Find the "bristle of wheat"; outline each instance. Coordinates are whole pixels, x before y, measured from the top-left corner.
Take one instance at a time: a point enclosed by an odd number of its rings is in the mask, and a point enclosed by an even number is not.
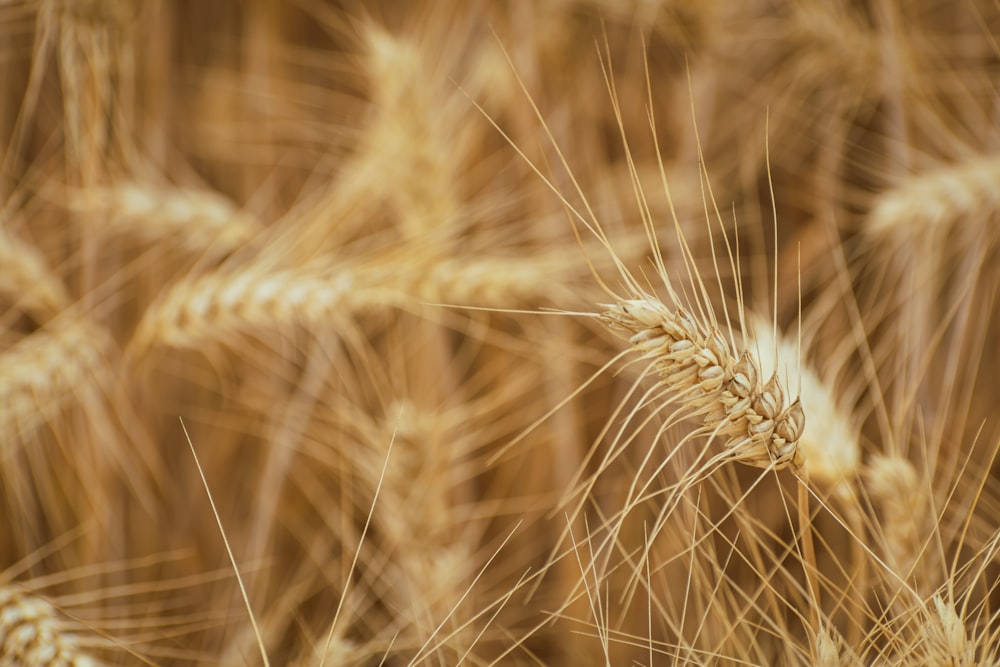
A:
[[[60,618],[53,606],[44,599],[24,593],[10,586],[0,587],[0,664],[23,667],[98,667],[101,663],[84,653],[79,635],[74,633],[69,623]]]
[[[726,451],[731,453],[733,459],[752,466],[783,468],[790,464],[800,466],[803,460],[798,445],[805,422],[805,415],[798,398],[788,404],[785,399],[787,394],[777,373],[762,381],[759,363],[749,349],[737,354],[720,330],[707,331],[681,307],[672,311],[660,301],[648,296],[640,299],[625,300],[607,307],[600,319],[610,328],[625,335],[636,351],[652,362],[660,383],[697,415],[705,414],[705,432],[726,438]]]

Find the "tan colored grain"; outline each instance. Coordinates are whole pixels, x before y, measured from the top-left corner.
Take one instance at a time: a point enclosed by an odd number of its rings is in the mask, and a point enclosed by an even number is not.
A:
[[[122,493],[139,501],[134,507],[153,507],[150,472],[159,456],[152,451],[145,425],[136,421],[131,402],[120,390],[121,370],[118,351],[108,331],[93,323],[67,314],[25,337],[0,354],[0,429],[4,434],[0,445],[0,522],[4,525],[0,551],[7,557],[21,549],[33,549],[89,521],[102,522],[120,514]],[[94,558],[105,551],[100,531],[90,530],[81,535],[71,553]]]
[[[336,329],[337,317],[347,317],[366,305],[405,300],[403,295],[390,287],[366,289],[363,279],[347,270],[334,274],[304,270],[289,270],[266,273],[249,269],[230,274],[219,272],[180,282],[174,286],[145,313],[130,343],[130,352],[141,355],[159,346],[181,349],[207,350],[214,344],[236,346],[233,337],[250,332],[289,332],[300,326],[310,330]]]
[[[388,406],[380,430],[382,443],[392,442],[392,449],[376,513],[376,526],[386,539],[386,553],[391,555],[391,562],[386,563],[382,575],[387,578],[387,595],[402,612],[397,615],[397,621],[407,627],[412,636],[428,643],[424,650],[432,656],[458,655],[472,639],[482,624],[474,618],[475,608],[462,600],[476,572],[470,565],[474,549],[468,538],[469,507],[463,504],[465,460],[468,456],[466,436],[449,428],[447,415],[419,406],[415,401],[403,400]],[[440,640],[442,646],[427,650]]]
[[[61,0],[46,0],[40,5],[40,22],[58,38],[56,52],[63,109],[63,124],[65,135],[65,155],[70,181],[73,185],[93,185],[99,183],[107,170],[107,157],[115,152],[124,136],[111,128],[135,111],[123,105],[123,95],[131,84],[128,68],[131,63],[130,18],[135,16],[135,3],[130,0],[88,0],[78,3]]]
[[[580,270],[568,257],[530,255],[525,257],[454,257],[435,262],[416,283],[415,298],[432,303],[479,306],[498,308],[515,308],[544,303],[551,303],[572,298],[564,283]]]
[[[427,263],[418,257],[415,261],[399,260],[374,266],[333,270],[328,268],[272,269],[247,266],[236,272],[219,272],[180,281],[146,311],[130,345],[136,354],[160,346],[181,349],[199,349],[216,343],[231,344],[233,335],[257,332],[287,333],[297,327],[315,331],[335,329],[337,320],[364,311],[397,307],[419,309],[426,304],[469,305],[503,308],[550,301],[562,291],[548,282],[562,272],[573,273],[577,270],[566,261],[528,258],[456,259]]]
[[[454,442],[445,431],[440,419],[431,411],[420,408],[411,401],[401,401],[390,406],[386,413],[382,441],[393,443],[392,455],[386,474],[385,492],[381,495],[382,505],[378,510],[382,526],[393,543],[408,549],[421,550],[437,544],[444,545],[454,518],[451,502],[455,490],[454,473],[458,468],[463,453],[453,446]]]

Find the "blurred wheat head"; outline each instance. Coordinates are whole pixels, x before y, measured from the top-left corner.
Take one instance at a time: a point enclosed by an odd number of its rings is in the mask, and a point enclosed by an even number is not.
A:
[[[998,203],[1000,10],[989,2],[628,2],[378,3],[270,0],[205,3],[120,0],[8,0],[0,5],[0,661],[5,664],[586,665],[998,665],[1000,497],[994,465],[999,443]]]

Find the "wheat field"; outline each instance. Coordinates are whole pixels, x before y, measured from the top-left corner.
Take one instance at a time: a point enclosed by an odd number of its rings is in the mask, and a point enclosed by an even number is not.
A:
[[[280,0],[0,0],[0,665],[28,667],[138,665],[442,665],[1000,666],[1000,210],[1000,4],[992,0],[621,0],[390,1]]]

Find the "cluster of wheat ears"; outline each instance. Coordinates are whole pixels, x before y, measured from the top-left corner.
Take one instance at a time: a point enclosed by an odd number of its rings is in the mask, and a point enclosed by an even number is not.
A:
[[[675,665],[1000,666],[1000,420],[1000,6],[993,0],[608,0],[365,2],[358,0],[0,0],[0,666],[195,665]]]

